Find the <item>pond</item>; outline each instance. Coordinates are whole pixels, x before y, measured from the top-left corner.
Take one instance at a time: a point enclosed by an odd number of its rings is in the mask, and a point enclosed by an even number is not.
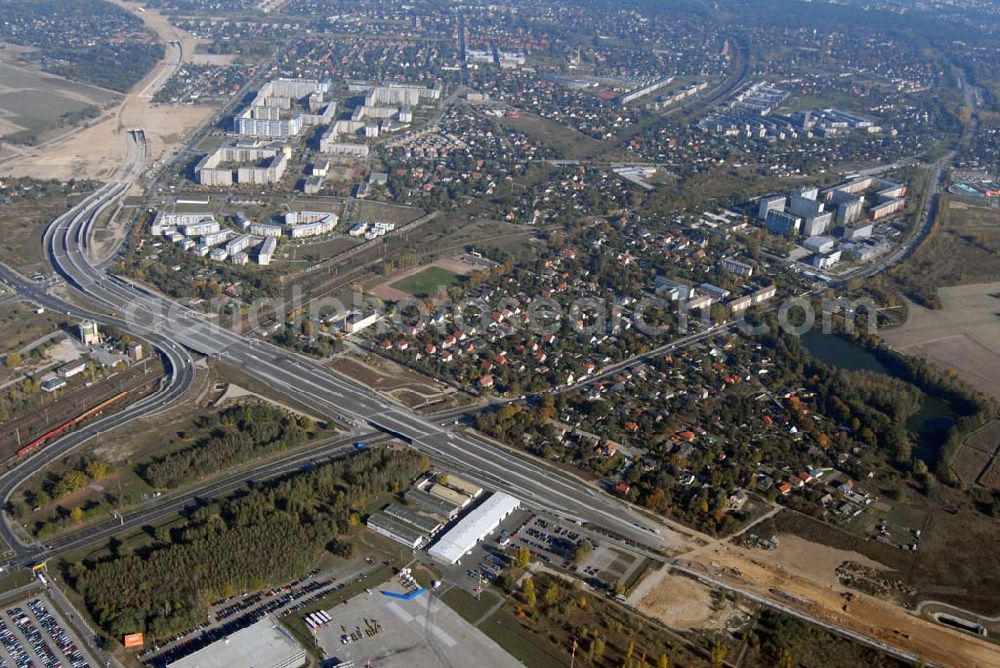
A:
[[[929,463],[936,461],[938,448],[956,419],[956,414],[949,404],[937,398],[921,392],[922,402],[920,410],[907,421],[907,427],[914,434],[913,455]],[[868,370],[887,375],[894,375],[873,354],[848,340],[832,334],[825,334],[817,330],[811,330],[801,337],[802,343],[813,356],[830,365],[849,370]]]

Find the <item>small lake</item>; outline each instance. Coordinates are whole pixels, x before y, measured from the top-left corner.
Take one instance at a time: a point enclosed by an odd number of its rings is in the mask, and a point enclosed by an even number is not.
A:
[[[921,393],[923,399],[920,410],[907,421],[907,427],[916,436],[913,448],[913,455],[932,465],[937,459],[937,450],[957,416],[951,407],[945,402],[937,398]],[[830,365],[849,370],[868,370],[887,375],[894,375],[873,354],[850,341],[832,334],[824,334],[817,330],[811,330],[801,336],[801,342],[813,356]]]

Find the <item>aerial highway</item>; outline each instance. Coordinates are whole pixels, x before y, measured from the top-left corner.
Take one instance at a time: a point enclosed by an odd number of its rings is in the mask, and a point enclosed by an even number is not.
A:
[[[400,438],[439,461],[479,472],[480,478],[521,498],[528,505],[552,510],[573,521],[589,522],[607,527],[633,541],[656,549],[661,543],[660,525],[573,479],[536,462],[515,455],[483,440],[443,426],[380,396],[359,383],[343,379],[315,361],[212,323],[188,308],[109,274],[91,262],[81,244],[90,215],[122,195],[128,184],[118,183],[101,188],[76,215],[66,215],[54,221],[45,234],[46,251],[53,266],[84,298],[101,305],[135,330],[207,356],[214,356],[290,396],[309,409],[352,426],[366,425]]]
[[[194,365],[189,353],[160,335],[131,328],[127,322],[88,311],[47,293],[42,286],[21,276],[5,265],[0,264],[0,278],[18,292],[20,296],[49,309],[82,319],[92,319],[107,325],[114,325],[148,341],[159,351],[169,372],[157,391],[120,411],[90,423],[42,448],[0,477],[0,501],[6,503],[20,484],[54,460],[67,454],[92,438],[166,406],[180,398],[190,387],[194,379]],[[19,533],[10,526],[8,518],[5,514],[0,525],[0,535],[17,556],[30,553],[34,548],[24,543]]]
[[[188,351],[212,357],[240,369],[312,411],[355,430],[370,429],[402,439],[446,468],[453,468],[493,488],[504,490],[520,498],[528,506],[553,512],[566,519],[603,527],[644,548],[661,549],[671,529],[589,486],[540,462],[514,453],[478,435],[441,424],[441,420],[421,416],[356,382],[339,376],[316,361],[221,326],[194,311],[151,290],[106,272],[87,252],[89,232],[100,213],[120,200],[138,177],[144,161],[144,140],[140,131],[130,131],[130,161],[121,172],[121,180],[106,185],[50,225],[44,236],[45,251],[52,265],[84,303],[94,305],[85,311],[48,293],[43,284],[33,283],[1,267],[0,276],[23,296],[49,308],[113,324],[154,344],[168,360],[172,379],[160,393],[54,443],[43,451],[45,455],[30,458],[0,479],[0,498],[7,500],[22,480],[94,435],[151,411],[180,396],[193,379],[193,362]],[[177,512],[198,498],[223,495],[253,480],[302,468],[318,454],[298,452],[277,460],[261,463],[241,472],[232,472],[199,488],[153,502],[119,517],[59,538],[47,546],[27,546],[6,522],[0,525],[0,534],[16,551],[11,566],[24,566],[113,536],[126,528],[140,526]],[[932,188],[914,233],[898,252],[884,259],[874,271],[880,271],[900,260],[918,244],[930,223],[932,207],[942,173],[954,154],[950,153],[936,163],[929,182]],[[728,322],[664,345],[661,350],[683,347],[736,325]],[[350,447],[346,442],[331,443],[322,454],[335,456]],[[605,375],[636,361],[631,359],[603,371]],[[762,604],[775,605],[768,597],[760,596]],[[715,584],[732,590],[734,586],[720,582]]]
[[[576,481],[539,463],[515,455],[473,435],[451,429],[388,400],[357,383],[337,376],[315,361],[209,322],[200,314],[144,288],[106,273],[88,259],[85,247],[88,227],[99,212],[121,197],[137,174],[141,159],[125,170],[123,182],[107,185],[92,196],[80,212],[57,219],[46,232],[44,240],[50,261],[59,273],[84,296],[110,310],[139,331],[155,333],[169,342],[239,367],[318,413],[355,426],[364,424],[399,437],[442,462],[458,466],[491,485],[502,488],[522,498],[527,504],[557,512],[570,519],[606,526],[640,544],[656,548],[662,526]],[[877,265],[880,271],[901,259],[919,242],[929,222],[932,197],[928,199],[916,232],[899,251]],[[719,325],[666,346],[665,350],[691,344],[728,327]],[[952,153],[936,163],[930,181],[935,186]]]
[[[353,441],[358,438],[365,438],[371,445],[390,440],[383,434],[371,434],[344,436],[326,441],[278,458],[270,458],[201,485],[196,485],[175,495],[164,495],[149,499],[145,504],[75,532],[65,534],[44,545],[38,545],[22,549],[7,563],[10,568],[26,567],[118,535],[127,530],[148,525],[167,518],[206,499],[218,498],[253,482],[276,477],[311,467],[318,461],[329,461],[354,451]]]
[[[98,435],[169,405],[181,397],[191,386],[195,377],[194,361],[188,351],[162,335],[146,328],[138,327],[125,319],[84,308],[51,294],[44,283],[31,281],[5,265],[0,264],[0,278],[21,296],[45,308],[82,319],[90,319],[106,325],[112,325],[149,343],[160,353],[168,374],[157,391],[117,412],[91,423],[45,446],[0,477],[0,501],[6,504],[22,482],[56,459],[67,454]],[[85,248],[89,230],[97,216],[127,191],[140,172],[145,156],[145,139],[141,130],[128,131],[128,161],[122,171],[123,181],[103,186],[54,221],[46,231],[45,243],[49,244],[48,233],[57,228],[73,229],[74,242],[81,249]],[[11,526],[9,517],[4,513],[0,525],[0,534],[17,556],[29,554],[38,548],[25,543],[20,533]]]

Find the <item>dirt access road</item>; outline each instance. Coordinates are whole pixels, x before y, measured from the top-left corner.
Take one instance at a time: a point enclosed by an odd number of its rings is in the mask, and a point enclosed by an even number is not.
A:
[[[986,668],[1000,666],[1000,647],[978,638],[923,619],[891,602],[863,594],[839,585],[831,571],[840,561],[849,560],[875,565],[860,555],[798,539],[786,549],[772,551],[752,550],[722,542],[685,554],[685,565],[738,588],[766,597],[784,605],[798,609],[817,619],[856,631],[922,657],[927,662],[943,666]],[[852,594],[850,602],[843,595],[848,592]],[[782,535],[783,544],[790,537]]]
[[[113,179],[126,156],[126,143],[122,135],[130,128],[144,128],[147,140],[147,155],[150,163],[160,159],[179,145],[187,134],[200,125],[214,113],[214,107],[154,105],[150,102],[153,94],[178,65],[171,57],[175,50],[168,48],[164,59],[126,95],[121,104],[89,126],[28,150],[0,167],[0,176],[26,176],[57,179],[88,178],[107,181]],[[181,43],[182,63],[191,62],[197,40],[170,24],[165,17],[153,9],[137,12],[139,5],[121,0],[109,0],[137,16],[166,43],[177,41]]]

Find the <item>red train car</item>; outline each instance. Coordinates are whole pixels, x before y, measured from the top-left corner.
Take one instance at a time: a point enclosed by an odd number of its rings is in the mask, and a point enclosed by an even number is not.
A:
[[[123,399],[127,396],[128,392],[120,392],[120,393],[106,400],[91,408],[70,420],[47,432],[16,451],[16,457],[22,457],[30,453],[51,440],[57,437],[86,419],[98,413],[106,408]]]

